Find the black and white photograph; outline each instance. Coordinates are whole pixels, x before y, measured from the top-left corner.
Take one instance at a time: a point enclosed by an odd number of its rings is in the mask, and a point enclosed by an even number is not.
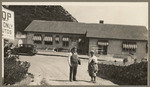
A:
[[[38,86],[36,85],[44,86],[54,85],[61,86],[61,85],[68,86],[80,85],[99,86],[120,86],[125,85],[142,86],[140,85],[147,86],[148,84],[148,64],[149,60],[148,31],[148,2],[2,2],[2,46],[2,79],[3,77],[2,86]]]

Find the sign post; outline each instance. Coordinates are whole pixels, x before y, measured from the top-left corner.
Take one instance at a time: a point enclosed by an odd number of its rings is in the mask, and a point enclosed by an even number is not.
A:
[[[2,77],[4,82],[4,39],[13,40],[14,40],[14,12],[10,10],[6,9],[2,7]]]

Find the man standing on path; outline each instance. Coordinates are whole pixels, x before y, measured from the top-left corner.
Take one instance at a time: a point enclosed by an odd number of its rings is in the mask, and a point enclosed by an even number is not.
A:
[[[77,49],[78,48],[74,47],[71,49],[71,53],[70,51],[68,61],[70,68],[70,74],[69,79],[72,83],[72,79],[73,81],[77,81],[76,78],[77,71],[78,63],[80,66],[80,62],[81,64],[79,57],[78,59]],[[73,80],[72,78],[73,75]]]

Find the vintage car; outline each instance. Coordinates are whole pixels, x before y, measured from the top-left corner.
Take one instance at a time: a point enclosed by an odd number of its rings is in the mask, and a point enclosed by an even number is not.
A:
[[[19,54],[23,54],[34,55],[37,53],[36,46],[32,44],[20,44],[20,46],[13,49]]]

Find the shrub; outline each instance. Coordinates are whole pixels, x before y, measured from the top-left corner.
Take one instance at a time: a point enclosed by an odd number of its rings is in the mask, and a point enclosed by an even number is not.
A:
[[[142,63],[138,63],[127,66],[117,66],[113,65],[99,64],[99,70],[97,75],[106,79],[112,80],[115,83],[121,85],[147,85],[147,62],[140,62]]]
[[[13,53],[14,49],[13,51],[12,46],[13,44],[8,42],[8,41],[4,39],[4,43],[5,41],[4,46],[4,83],[5,85],[10,84],[10,85],[16,83],[14,82],[18,82],[22,80],[27,73],[28,71],[29,66],[30,68],[30,63],[26,62],[23,62],[18,60],[19,58],[19,56],[15,55],[13,55],[14,51]]]
[[[5,85],[10,84],[11,85],[15,83],[16,82],[18,82],[22,80],[27,73],[28,71],[29,66],[30,68],[30,63],[26,62],[17,61],[16,59],[18,59],[14,56],[7,58],[4,59],[4,84],[7,84]]]

